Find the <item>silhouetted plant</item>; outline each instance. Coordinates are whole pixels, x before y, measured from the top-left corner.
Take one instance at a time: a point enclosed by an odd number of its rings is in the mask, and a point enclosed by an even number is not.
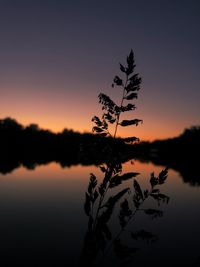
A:
[[[99,98],[99,102],[102,106],[103,113],[101,119],[95,115],[91,120],[97,125],[93,127],[93,132],[97,133],[104,136],[108,136],[109,135],[115,138],[117,133],[118,126],[126,127],[132,125],[137,125],[143,121],[139,119],[124,120],[120,121],[120,114],[134,110],[135,110],[136,106],[129,101],[136,99],[138,97],[138,93],[137,93],[140,89],[141,79],[138,73],[135,73],[135,67],[136,67],[135,63],[134,54],[132,50],[127,58],[127,65],[125,68],[120,62],[120,69],[122,73],[125,77],[123,79],[118,76],[115,76],[113,82],[112,87],[117,86],[122,89],[122,97],[118,106],[109,96],[105,95],[107,94],[100,93],[98,97]],[[135,137],[129,137],[124,139],[125,142],[132,142],[139,141],[139,139]],[[109,124],[115,124],[115,129],[113,135],[109,132]]]
[[[148,190],[142,190],[138,182],[134,180],[132,189],[128,187],[124,188],[117,193],[107,198],[107,194],[114,188],[122,184],[124,181],[135,178],[140,173],[134,172],[130,172],[122,174],[122,156],[118,148],[120,143],[116,138],[118,127],[136,126],[143,121],[141,119],[121,120],[121,114],[127,112],[135,110],[135,105],[131,101],[137,98],[141,83],[141,79],[138,73],[135,73],[135,62],[132,49],[127,59],[127,66],[120,65],[120,70],[125,77],[123,80],[120,76],[115,76],[112,87],[117,86],[122,89],[122,97],[118,106],[109,96],[102,93],[99,94],[99,102],[102,106],[103,113],[101,118],[95,116],[91,119],[95,124],[92,130],[103,138],[110,136],[114,140],[105,147],[106,154],[109,155],[106,159],[104,164],[99,167],[104,176],[102,182],[98,183],[96,176],[90,173],[90,180],[86,194],[85,205],[84,204],[85,214],[89,217],[88,224],[88,228],[85,239],[81,261],[82,265],[95,266],[95,260],[98,256],[99,251],[103,251],[102,259],[98,262],[101,264],[109,251],[113,247],[118,257],[123,260],[123,265],[131,260],[132,256],[138,249],[129,247],[121,243],[120,237],[126,226],[140,209],[140,207],[147,198],[151,197],[155,199],[160,203],[161,200],[168,202],[169,198],[160,192],[156,186],[163,184],[167,177],[167,169],[163,170],[156,178],[152,172],[150,182],[151,188]],[[130,201],[126,198],[121,202],[120,206],[119,221],[121,229],[117,235],[113,237],[108,225],[115,206],[128,192],[132,199],[132,203],[135,207],[130,207]],[[155,240],[155,235],[143,230],[136,233],[131,233],[132,239]],[[145,214],[155,217],[161,217],[162,212],[158,210],[149,209],[144,210]],[[125,143],[131,143],[140,141],[137,137],[128,137],[121,140]],[[111,133],[110,126],[114,126],[114,130],[113,134]],[[107,242],[111,243],[107,246]]]

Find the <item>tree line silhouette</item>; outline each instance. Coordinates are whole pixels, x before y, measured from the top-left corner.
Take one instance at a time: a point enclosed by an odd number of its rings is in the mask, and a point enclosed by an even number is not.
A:
[[[114,141],[109,137],[105,138],[102,136],[89,133],[81,133],[66,129],[58,133],[54,133],[48,130],[41,129],[35,124],[31,124],[25,127],[12,118],[0,119],[0,147],[1,151],[0,156],[0,173],[7,173],[20,166],[21,164],[29,169],[33,169],[37,164],[45,164],[54,161],[59,162],[64,167],[78,164],[89,165],[93,164],[97,165],[101,163],[106,156],[106,154],[103,148],[107,147],[107,144]],[[126,147],[120,139],[116,139],[115,141],[121,151],[125,151]]]
[[[157,165],[167,166],[179,172],[183,178],[184,182],[190,183],[192,185],[200,185],[200,177],[198,168],[199,164],[200,140],[200,126],[194,126],[184,130],[183,133],[176,137],[163,140],[158,140],[151,142],[142,142],[137,146],[135,148],[137,154],[137,158],[143,161],[150,161]]]
[[[44,164],[54,161],[58,162],[63,167],[80,164],[85,165],[98,165],[106,161],[107,154],[105,148],[113,142],[112,138],[108,136],[97,135],[92,133],[81,133],[66,129],[59,133],[54,133],[48,130],[41,129],[37,124],[31,124],[25,127],[14,119],[10,118],[0,119],[0,173],[6,174],[12,171],[22,165],[29,169],[34,169],[37,165]],[[157,165],[167,166],[179,172],[185,181],[193,185],[200,185],[200,180],[198,168],[198,157],[200,149],[200,126],[194,126],[185,130],[182,134],[176,137],[163,140],[158,140],[151,142],[142,142],[131,144],[125,144],[122,139],[118,138],[114,141],[117,144],[119,150],[123,156],[123,163],[127,160],[135,158],[141,161],[150,161]]]

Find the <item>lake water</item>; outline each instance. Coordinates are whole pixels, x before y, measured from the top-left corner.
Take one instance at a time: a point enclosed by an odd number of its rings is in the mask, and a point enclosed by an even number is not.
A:
[[[85,190],[86,192],[91,171],[96,174],[100,181],[102,174],[96,166],[75,166],[68,168],[62,168],[56,162],[45,165],[38,166],[33,170],[28,170],[23,167],[16,169],[10,174],[0,175],[0,254],[1,266],[51,266],[79,266],[81,252],[83,248],[85,234],[87,229],[88,219],[84,212]],[[163,203],[158,207],[157,202],[153,200],[146,200],[145,206],[151,208],[158,208],[163,210],[163,217],[152,219],[139,212],[129,224],[125,232],[121,236],[125,245],[139,248],[138,252],[134,254],[132,266],[200,266],[200,188],[184,183],[179,173],[170,169],[166,183],[160,187],[162,192],[171,198],[168,204]],[[141,173],[136,179],[144,189],[149,186],[150,173],[154,171],[156,175],[165,167],[157,166],[150,163],[141,163],[135,160],[133,165],[129,162],[124,165],[123,170],[134,171]],[[131,231],[141,229],[145,229],[157,235],[157,241],[152,243],[139,240],[133,240],[128,236]],[[106,256],[100,266],[119,266],[119,261],[111,250]],[[118,206],[116,206],[115,211],[109,223],[111,231],[116,234],[120,228],[118,220]],[[132,186],[132,181],[128,180],[122,186]]]

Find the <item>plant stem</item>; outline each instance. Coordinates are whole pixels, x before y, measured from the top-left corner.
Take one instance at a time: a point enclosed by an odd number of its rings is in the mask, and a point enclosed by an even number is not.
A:
[[[95,229],[98,219],[99,212],[102,206],[103,201],[107,192],[109,188],[109,185],[108,185],[105,190],[105,191],[100,198],[99,203],[96,214],[95,218],[94,223],[93,229]],[[111,171],[107,169],[109,168],[107,168],[106,172],[110,171],[109,172]]]
[[[126,81],[124,86],[123,84],[123,93],[120,105],[120,110],[122,108],[125,95],[125,90],[127,89],[125,89],[127,85],[128,79],[128,75],[126,75]],[[121,114],[121,110],[117,116],[115,129],[113,138],[115,139],[116,137],[118,127],[119,123],[120,116]]]

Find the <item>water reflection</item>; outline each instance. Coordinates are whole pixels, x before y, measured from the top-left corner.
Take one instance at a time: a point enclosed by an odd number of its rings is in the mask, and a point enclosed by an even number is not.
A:
[[[193,155],[191,158],[185,157],[187,158],[181,157],[183,158],[175,157],[176,158],[170,157],[166,158],[158,157],[142,158],[144,159],[140,158],[141,163],[142,162],[151,162],[156,165],[161,166],[168,166],[172,169],[178,172],[185,183],[187,183],[192,186],[200,186],[200,176],[199,169],[198,156],[194,157]]]
[[[159,206],[161,201],[168,203],[169,199],[167,195],[161,193],[159,187],[166,182],[168,172],[167,168],[161,171],[157,177],[153,172],[148,182],[150,183],[149,188],[144,190],[135,178],[140,174],[137,172],[123,172],[120,153],[116,153],[117,149],[112,149],[108,162],[100,167],[103,177],[101,182],[99,183],[96,176],[92,173],[90,175],[90,179],[87,190],[85,194],[86,197],[84,207],[85,213],[88,217],[88,228],[85,237],[81,258],[81,266],[104,266],[106,260],[109,256],[111,250],[115,253],[120,262],[120,266],[128,266],[132,262],[134,254],[140,249],[132,245],[127,245],[127,240],[123,241],[122,240],[123,233],[128,231],[129,235],[132,240],[143,240],[152,242],[157,240],[157,235],[143,229],[136,231],[127,230],[128,226],[134,219],[138,213],[142,213],[153,218],[161,217],[163,213],[160,209],[144,208],[144,206],[150,197],[157,201]],[[118,204],[118,212],[119,230],[114,236],[108,225],[113,215],[114,209]],[[134,184],[131,187],[123,186],[124,182],[130,181]]]
[[[103,173],[95,166],[83,166],[79,165],[68,168],[62,168],[55,162],[48,165],[40,165],[34,171],[21,167],[9,174],[5,175],[0,174],[0,212],[1,216],[0,225],[0,259],[8,264],[2,266],[14,266],[18,263],[24,266],[47,266],[79,266],[88,221],[83,209],[84,197],[85,190],[88,185],[88,173],[93,172],[99,180]],[[143,208],[162,209],[164,216],[153,220],[151,216],[139,212],[123,233],[121,243],[129,247],[142,248],[134,254],[134,266],[174,266],[192,266],[196,263],[199,256],[200,220],[200,194],[199,187],[191,187],[184,183],[177,172],[170,169],[166,184],[162,188],[162,193],[170,195],[170,205],[157,206],[157,202],[152,199]],[[149,184],[149,174],[153,169],[157,175],[163,168],[149,163],[142,163],[134,160],[134,166],[129,162],[123,165],[124,172],[132,172],[136,170],[141,174],[136,177],[142,188],[147,188]],[[156,242],[150,243],[132,239],[131,232],[138,233],[141,229],[150,232],[159,237]],[[109,222],[108,226],[114,237],[120,229],[119,214],[120,203],[117,203]],[[118,261],[115,252],[111,251],[106,258],[105,266],[117,265]],[[132,181],[128,180],[123,183],[124,188],[132,186]],[[117,188],[113,189],[116,194]]]
[[[200,186],[200,174],[198,168],[198,158],[194,159],[189,160],[189,159],[184,160],[176,159],[172,161],[160,158],[143,158],[139,158],[134,160],[138,160],[142,163],[152,163],[158,166],[162,166],[164,167],[169,166],[173,170],[177,171],[180,175],[184,182],[189,184],[192,186]],[[30,160],[26,159],[26,162],[11,158],[7,159],[2,157],[0,160],[0,174],[8,174],[21,167],[25,167],[28,170],[34,170],[40,166],[47,165],[55,161],[44,160],[45,159],[39,160]],[[80,165],[85,166],[95,165],[97,166],[103,163],[103,160],[93,158],[85,158],[83,155],[78,157],[74,160],[71,158],[70,160],[66,159],[58,160],[56,162],[63,168],[75,167]],[[131,156],[123,161],[123,162],[127,160],[131,160],[132,158]]]

